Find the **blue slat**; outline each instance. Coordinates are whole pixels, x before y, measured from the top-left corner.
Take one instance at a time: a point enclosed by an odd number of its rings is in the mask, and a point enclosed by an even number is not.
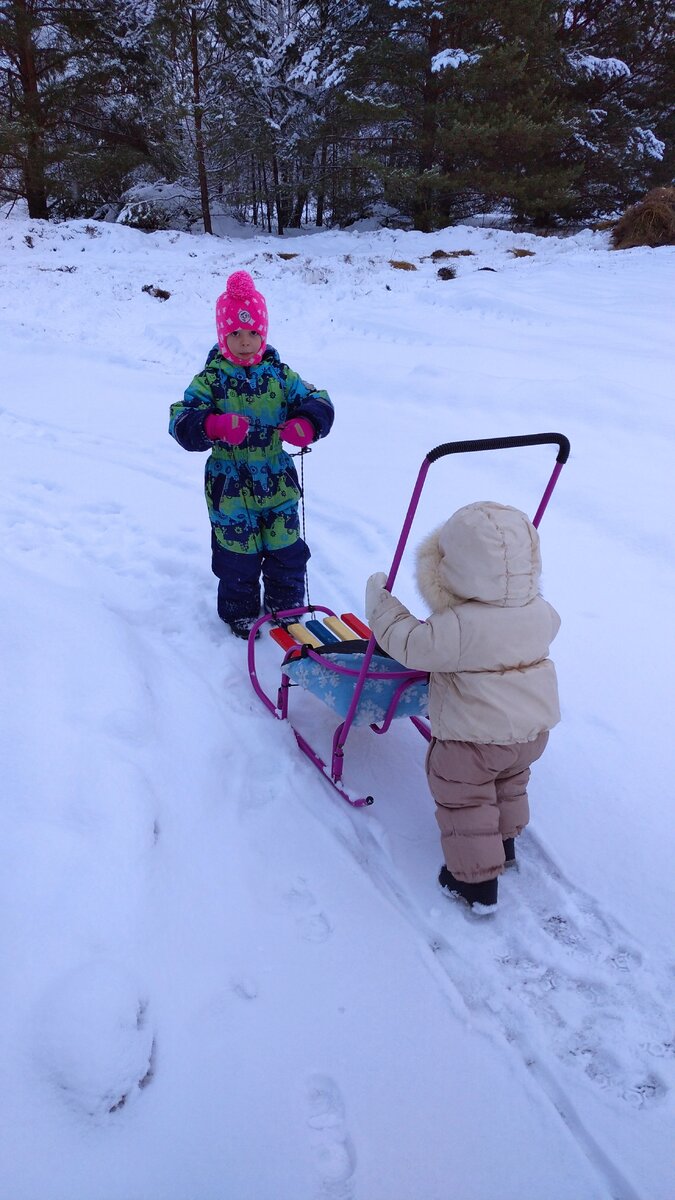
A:
[[[306,627],[311,632],[324,644],[338,643],[341,640],[330,630],[326,627],[317,619],[306,620]]]

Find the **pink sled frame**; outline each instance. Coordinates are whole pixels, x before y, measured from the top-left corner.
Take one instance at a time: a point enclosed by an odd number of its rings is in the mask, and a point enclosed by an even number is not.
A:
[[[557,432],[499,438],[445,443],[428,452],[420,468],[386,582],[386,590],[392,590],[430,466],[440,458],[454,454],[552,444],[559,446],[556,462],[532,522],[538,527],[561,471],[569,456],[570,448],[568,439]],[[355,677],[354,690],[345,718],[334,731],[330,766],[325,762],[302,734],[290,723],[298,746],[342,798],[354,807],[370,806],[374,797],[355,794],[343,784],[344,749],[367,678],[383,677],[384,673],[369,670],[377,640],[371,635],[359,669],[345,668],[307,648],[306,653],[324,668]],[[253,688],[264,705],[277,719],[288,720],[288,701],[290,680],[284,668],[294,650],[288,652],[282,663],[281,680],[276,703],[265,692],[258,678],[255,660],[255,645],[257,632],[267,623],[282,619],[298,618],[309,612],[337,616],[329,607],[313,605],[262,616],[253,626],[248,641],[248,669]],[[386,733],[395,717],[399,701],[406,688],[426,677],[425,673],[405,670],[392,677],[401,679],[380,725],[371,724],[370,728],[377,734]],[[428,722],[417,716],[410,716],[410,720],[427,741],[432,738]],[[393,673],[387,672],[385,677],[390,681]]]

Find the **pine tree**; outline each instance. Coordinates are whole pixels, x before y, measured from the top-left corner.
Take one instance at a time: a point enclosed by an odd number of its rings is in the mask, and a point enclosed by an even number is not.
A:
[[[63,41],[60,36],[51,36],[48,6],[29,0],[2,0],[0,7],[0,67],[2,79],[0,129],[0,159],[3,169],[3,191],[7,194],[23,195],[27,201],[29,214],[33,218],[48,218],[48,172],[51,159],[51,136],[53,121],[49,103],[54,77],[63,72],[65,64]]]
[[[141,112],[151,89],[152,72],[147,37],[149,17],[141,0],[71,0],[67,6],[40,0],[0,0],[0,51],[4,67],[0,79],[0,155],[4,167],[5,191],[26,197],[30,215],[45,218],[53,211],[64,213],[91,210],[105,197],[106,187],[116,188],[127,170],[152,156]]]
[[[434,0],[390,0],[372,6],[379,16],[380,35],[375,59],[379,85],[373,100],[373,116],[380,104],[384,126],[389,128],[388,155],[380,168],[387,196],[412,216],[417,227],[425,230],[467,211],[472,205],[507,203],[522,217],[542,217],[570,199],[579,168],[568,158],[571,138],[559,85],[565,59],[555,40],[553,5],[545,0],[511,0],[500,5],[484,0],[461,4]]]
[[[453,79],[442,100],[440,141],[441,161],[438,195],[441,220],[477,202],[489,206],[507,204],[516,219],[546,222],[574,202],[581,168],[574,160],[571,123],[572,109],[561,86],[568,65],[555,39],[554,6],[546,0],[522,0],[498,6],[482,3],[482,23],[477,38],[466,57],[451,54],[454,60],[448,65]]]
[[[583,169],[577,211],[584,214],[616,208],[655,183],[671,181],[675,160],[672,149],[675,132],[675,11],[670,0],[581,0],[559,8],[557,37],[568,63],[567,93],[575,112],[575,158]]]

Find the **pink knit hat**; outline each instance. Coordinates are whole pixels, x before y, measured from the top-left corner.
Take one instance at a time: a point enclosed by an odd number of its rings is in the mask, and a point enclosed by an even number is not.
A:
[[[225,292],[219,296],[216,305],[216,322],[219,347],[223,357],[238,365],[257,365],[261,361],[267,346],[268,316],[266,303],[262,294],[256,290],[255,284],[250,274],[243,270],[234,272],[228,279]],[[238,358],[227,347],[227,336],[240,329],[246,329],[259,333],[262,339],[261,347],[257,353],[245,359]]]

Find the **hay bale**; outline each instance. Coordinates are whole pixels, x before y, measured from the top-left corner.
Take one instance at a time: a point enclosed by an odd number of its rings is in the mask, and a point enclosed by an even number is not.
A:
[[[611,236],[614,249],[625,249],[645,246],[654,248],[659,246],[675,244],[675,187],[657,187],[648,192],[642,200],[630,207],[614,225]]]

